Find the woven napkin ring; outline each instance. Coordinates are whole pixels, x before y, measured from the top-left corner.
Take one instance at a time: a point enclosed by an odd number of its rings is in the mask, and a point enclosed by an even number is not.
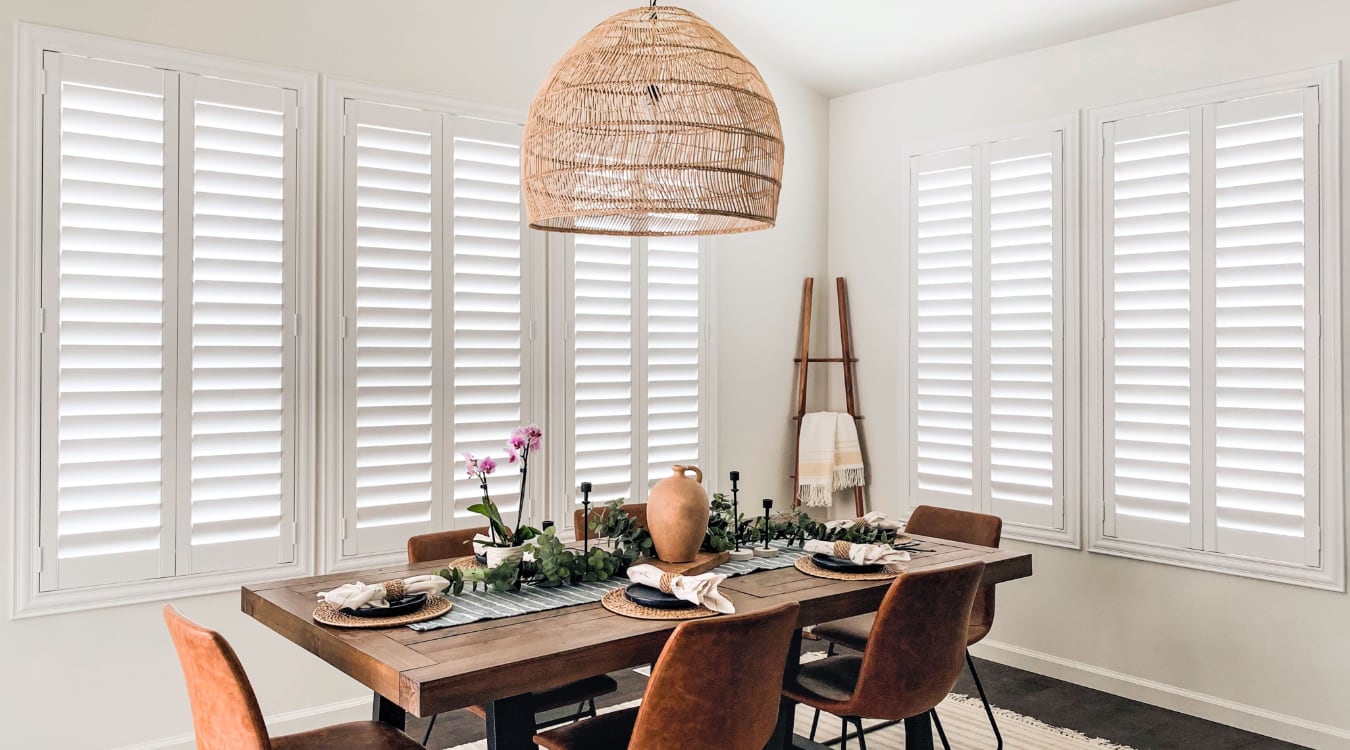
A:
[[[857,526],[864,527],[870,527],[870,522],[864,517],[858,517],[853,519],[853,523]]]
[[[836,541],[833,546],[833,556],[840,558],[849,558],[852,544],[844,541]]]
[[[659,583],[659,589],[664,593],[670,594],[673,590],[672,584],[676,575],[670,572],[662,573]]]
[[[386,592],[386,598],[390,601],[394,601],[403,598],[406,593],[406,586],[404,580],[393,580],[387,581],[382,584]]]

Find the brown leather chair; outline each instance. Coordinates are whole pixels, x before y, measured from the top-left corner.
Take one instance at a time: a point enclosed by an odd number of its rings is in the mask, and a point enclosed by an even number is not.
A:
[[[861,719],[901,720],[929,714],[946,696],[960,675],[972,605],[986,565],[980,560],[904,573],[891,585],[876,614],[871,636],[862,654],[835,655],[802,665],[796,677],[783,688],[786,697],[821,711],[830,712],[858,726],[858,740],[865,750]]]
[[[536,729],[597,714],[595,698],[618,691],[618,683],[607,675],[596,675],[549,690],[531,694],[536,715],[570,706],[577,706],[576,711],[561,718],[536,724]],[[472,541],[475,535],[488,533],[488,527],[437,532],[410,537],[407,546],[409,564],[413,564],[473,555]],[[473,705],[466,709],[484,719],[487,715],[486,705]],[[433,716],[426,729],[423,745],[428,742],[436,720]]]
[[[535,737],[535,743],[548,750],[681,750],[716,747],[720,750],[762,750],[771,737],[776,725],[788,649],[797,624],[799,609],[797,603],[788,603],[775,608],[752,613],[688,621],[677,626],[652,670],[641,705],[561,727]]]
[[[1002,520],[997,516],[922,505],[914,509],[904,530],[908,533],[995,548],[1000,545]],[[817,625],[811,630],[817,637],[831,642],[830,652],[838,644],[857,651],[864,651],[873,627],[874,613]],[[993,624],[995,611],[995,586],[980,586],[974,601],[967,637],[967,646],[977,643],[988,634]],[[1003,741],[991,707],[981,683],[973,660],[967,651],[966,661],[996,738],[998,748],[1002,748]]]
[[[406,735],[387,725],[369,721],[346,723],[300,733],[270,738],[250,683],[235,652],[222,636],[189,620],[171,605],[165,605],[163,613],[184,672],[193,715],[197,747],[201,750],[316,750],[339,747],[361,750],[421,750],[422,746]]]
[[[624,503],[623,510],[634,517],[638,526],[642,528],[647,528],[647,503]],[[574,527],[575,539],[580,542],[583,538],[583,509],[577,509],[574,513]],[[609,508],[603,504],[590,508],[590,518],[592,523],[603,519],[609,515]]]

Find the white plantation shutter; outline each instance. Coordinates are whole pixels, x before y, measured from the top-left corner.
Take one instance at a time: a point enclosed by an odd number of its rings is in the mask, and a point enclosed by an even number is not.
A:
[[[974,510],[975,442],[975,405],[976,236],[975,149],[967,148],[914,158],[911,170],[911,239],[914,287],[912,352],[911,439],[915,470],[910,483],[914,502]]]
[[[698,239],[694,237],[655,237],[648,239],[647,268],[647,446],[648,485],[671,475],[671,465],[700,465],[700,389],[702,320],[700,314],[700,256]]]
[[[182,257],[192,262],[184,265],[178,303],[185,312],[179,331],[179,379],[191,389],[179,419],[179,494],[190,499],[189,511],[178,520],[189,543],[179,546],[180,572],[201,572],[263,566],[294,559],[294,436],[295,346],[294,297],[296,138],[295,91],[184,74],[182,81],[181,151],[186,157],[182,172]]]
[[[1104,535],[1109,538],[1296,566],[1321,566],[1321,502],[1319,494],[1320,180],[1318,173],[1318,86],[1104,122],[1104,194]]]
[[[172,281],[176,274],[177,76],[170,72],[48,52],[45,56],[46,91],[43,118],[44,204],[42,458],[42,559],[40,588],[50,590],[170,576],[174,571],[173,445],[175,405],[174,340]]]
[[[450,126],[452,159],[453,313],[453,438],[455,461],[454,513],[456,526],[483,526],[482,517],[468,514],[466,508],[481,499],[481,487],[464,475],[463,452],[502,459],[507,436],[524,420],[533,418],[522,405],[525,395],[522,241],[524,229],[520,189],[520,126],[472,118],[456,117]],[[519,499],[519,467],[499,459],[499,467],[488,483],[491,495],[511,525]],[[531,457],[537,468],[543,462],[542,454]]]
[[[438,278],[442,255],[441,228],[441,117],[423,111],[348,100],[346,104],[344,191],[344,244],[346,260],[344,523],[344,552],[349,555],[396,550],[412,535],[440,527],[443,457],[443,369],[441,363],[443,292]]]

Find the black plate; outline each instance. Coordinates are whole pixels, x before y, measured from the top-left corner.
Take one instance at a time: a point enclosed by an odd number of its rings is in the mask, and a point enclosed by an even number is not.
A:
[[[476,553],[474,555],[475,560],[480,564],[486,565],[486,554]]]
[[[628,586],[625,592],[625,597],[630,601],[639,605],[657,609],[687,609],[695,607],[694,603],[680,599],[672,594],[668,594],[649,586],[634,583]]]
[[[812,561],[819,567],[824,569],[838,572],[859,573],[868,573],[880,571],[883,566],[879,564],[859,565],[846,558],[841,558],[823,553],[815,553],[812,557]]]
[[[427,600],[427,594],[421,593],[407,596],[390,602],[390,606],[385,608],[341,609],[342,613],[357,617],[368,618],[381,618],[398,616],[414,612],[423,606]]]

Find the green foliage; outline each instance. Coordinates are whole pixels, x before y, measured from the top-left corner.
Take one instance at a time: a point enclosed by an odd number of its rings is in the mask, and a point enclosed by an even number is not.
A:
[[[610,540],[614,551],[624,562],[622,567],[626,569],[628,565],[641,558],[654,556],[654,547],[649,533],[639,525],[635,517],[623,510],[623,502],[621,498],[606,504],[607,512],[598,516],[592,523],[592,529],[596,538],[606,537]]]
[[[591,548],[588,555],[567,548],[563,542],[557,538],[555,528],[550,528],[537,536],[530,548],[534,554],[535,581],[540,585],[553,586],[605,580],[618,573],[623,561],[619,556],[611,554],[599,546]]]
[[[467,510],[472,513],[479,514],[487,519],[497,542],[494,546],[511,546],[508,540],[512,539],[513,533],[510,528],[506,526],[501,516],[499,508],[487,495],[485,489],[483,500],[471,506]]]
[[[847,528],[830,528],[813,518],[805,511],[799,508],[789,512],[781,513],[769,519],[767,530],[764,517],[757,518],[748,524],[743,537],[743,543],[763,543],[767,535],[770,540],[786,540],[791,544],[802,545],[806,539],[829,541],[845,541],[857,543],[889,544],[894,542],[896,531],[869,526],[854,526]]]
[[[734,520],[732,516],[733,505],[723,493],[716,493],[712,496],[709,526],[702,545],[703,551],[718,552],[730,550],[736,548]],[[740,520],[742,529],[745,522],[743,516]]]

